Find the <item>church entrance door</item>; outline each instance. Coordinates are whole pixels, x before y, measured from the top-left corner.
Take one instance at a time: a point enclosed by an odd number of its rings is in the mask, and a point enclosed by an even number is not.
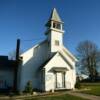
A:
[[[65,88],[65,74],[61,72],[57,72],[56,75],[56,88],[59,88],[57,89],[61,88]]]

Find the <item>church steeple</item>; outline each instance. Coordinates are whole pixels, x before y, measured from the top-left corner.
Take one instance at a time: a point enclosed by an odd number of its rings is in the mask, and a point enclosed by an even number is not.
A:
[[[60,17],[56,9],[57,8],[54,8],[51,13],[51,15],[47,23],[46,22],[47,32],[44,34],[48,34],[48,31],[51,29],[55,29],[61,31],[63,31],[63,22]]]
[[[45,35],[47,35],[47,39],[49,44],[50,50],[52,52],[56,52],[60,50],[63,44],[63,32],[64,34],[63,27],[63,22],[59,16],[56,9],[54,8],[52,11],[51,15],[47,23],[46,24],[47,29],[46,30]]]

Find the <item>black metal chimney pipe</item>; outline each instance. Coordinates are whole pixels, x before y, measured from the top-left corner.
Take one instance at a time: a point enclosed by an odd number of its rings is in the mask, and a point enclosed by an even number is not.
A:
[[[17,43],[16,50],[16,60],[20,59],[19,58],[20,46],[20,39],[17,39]]]
[[[14,62],[16,62],[14,70],[14,91],[17,91],[17,78],[18,70],[19,62],[19,58],[20,46],[20,39],[17,39],[16,52],[16,61]]]

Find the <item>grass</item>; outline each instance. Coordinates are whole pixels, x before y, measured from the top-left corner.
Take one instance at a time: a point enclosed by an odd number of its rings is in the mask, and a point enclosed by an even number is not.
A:
[[[90,90],[82,91],[82,93],[92,94],[93,95],[100,96],[100,83],[81,83],[82,87],[82,88],[86,88]]]
[[[51,96],[39,97],[28,99],[30,98],[26,99],[24,100],[86,100],[88,99],[84,99],[79,97],[73,96],[67,94],[63,94],[61,95],[55,96]]]

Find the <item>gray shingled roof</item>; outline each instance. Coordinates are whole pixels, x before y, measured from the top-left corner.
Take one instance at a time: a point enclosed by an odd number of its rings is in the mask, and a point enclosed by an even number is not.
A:
[[[59,16],[55,7],[52,11],[51,15],[47,23],[46,22],[46,26],[50,26],[50,24],[52,20],[58,22],[63,23],[63,22]]]
[[[63,22],[57,12],[56,8],[54,8],[51,13],[51,15],[47,23],[48,24],[51,20],[63,23]]]
[[[56,8],[54,8],[49,19],[49,20],[53,20],[58,22],[62,22],[62,21],[57,12]]]

